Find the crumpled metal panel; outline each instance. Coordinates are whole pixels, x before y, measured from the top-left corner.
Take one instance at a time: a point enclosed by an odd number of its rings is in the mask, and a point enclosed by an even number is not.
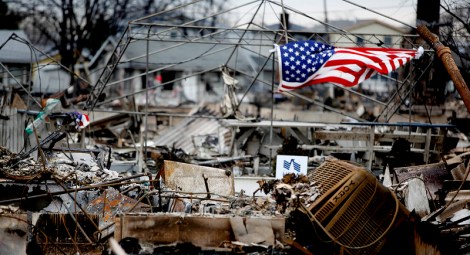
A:
[[[198,193],[201,192],[207,192],[203,175],[207,178],[207,182],[210,193],[226,196],[230,195],[234,195],[235,192],[233,175],[225,170],[221,169],[196,165],[165,160],[164,163],[163,176],[165,185],[170,188],[178,191]]]
[[[133,211],[134,212],[146,212],[150,211],[150,206],[146,204],[139,202],[136,200],[121,194],[117,190],[113,189],[108,189],[96,199],[91,202],[86,206],[85,211],[90,214],[96,214],[102,216],[101,220],[108,222],[112,222],[115,215],[121,213]]]

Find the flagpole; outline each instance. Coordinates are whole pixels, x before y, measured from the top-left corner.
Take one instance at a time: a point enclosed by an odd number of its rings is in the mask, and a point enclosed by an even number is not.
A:
[[[275,55],[274,53],[269,56],[272,56],[272,76],[271,91],[272,95],[271,100],[272,98],[271,110],[271,114],[270,133],[270,155],[269,166],[273,169],[272,162],[272,158],[273,154],[272,150],[273,150],[272,144],[273,136],[273,128],[274,108],[274,92],[275,72]],[[287,41],[287,36],[286,39]],[[275,173],[273,170],[274,173],[275,175]]]
[[[281,0],[282,16],[282,20],[284,31],[285,43],[288,43],[288,36],[287,32],[288,28],[287,25],[285,9],[284,7],[283,0]],[[274,83],[274,80],[273,81]]]

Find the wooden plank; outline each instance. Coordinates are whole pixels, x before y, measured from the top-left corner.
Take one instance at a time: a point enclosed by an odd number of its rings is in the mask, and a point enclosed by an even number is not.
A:
[[[166,160],[164,161],[163,178],[167,187],[185,192],[202,193],[206,192],[206,187],[203,175],[207,178],[207,183],[209,192],[225,196],[234,195],[235,191],[233,174],[229,174],[223,169],[214,168]]]
[[[430,153],[429,153],[431,142],[431,132],[432,130],[428,128],[426,132],[426,138],[425,145],[424,150],[425,148],[424,155],[424,161],[426,164],[429,163],[429,157]]]
[[[290,128],[289,128],[294,134],[295,132],[295,134],[299,140],[300,140],[305,144],[310,144],[312,143],[298,128],[294,127]]]
[[[458,165],[458,166],[454,168],[450,171],[454,180],[460,180],[460,181],[464,179],[465,178],[466,170],[464,163],[462,161],[462,163]],[[466,179],[466,181],[470,181],[470,175],[468,175]]]
[[[7,121],[6,122],[6,126],[7,124],[6,131],[6,148],[8,148],[10,150],[12,146],[11,147],[12,142],[11,137],[12,139],[12,134],[11,130],[15,127],[13,125],[14,123],[11,119]],[[9,115],[10,114],[10,110],[9,107],[6,107],[6,111]]]
[[[302,149],[313,150],[311,149],[316,149],[330,151],[354,152],[361,152],[368,151],[369,147],[365,146],[347,147],[335,146],[331,146],[325,145],[327,146],[317,145],[302,145],[300,146]],[[390,152],[391,150],[391,146],[374,146],[373,149],[374,152]],[[421,149],[411,148],[411,152],[423,153],[425,149]],[[277,149],[281,147],[280,145],[276,146],[270,146],[270,148],[275,149]],[[439,152],[435,151],[430,151],[430,153],[434,153],[435,154]]]
[[[364,141],[368,141],[369,137],[369,132],[351,131],[340,130],[336,131],[331,131],[315,130],[315,138],[322,140],[345,140]],[[407,140],[412,143],[425,143],[426,141],[427,134],[414,133],[408,134],[403,134],[385,133],[383,134],[374,134],[374,139],[379,142],[392,142],[396,139],[403,138]],[[431,138],[430,141],[435,143],[443,141],[442,135],[434,135],[430,134],[429,137]]]
[[[316,130],[315,133],[315,139],[324,140],[350,140],[363,141],[367,141],[369,137],[369,133],[367,132],[346,132],[345,130],[337,131],[330,131]]]
[[[412,179],[409,180],[406,194],[405,198],[405,202],[406,208],[410,211],[416,210],[415,211],[421,218],[427,215],[431,212],[427,195],[426,191],[426,187],[421,179]]]

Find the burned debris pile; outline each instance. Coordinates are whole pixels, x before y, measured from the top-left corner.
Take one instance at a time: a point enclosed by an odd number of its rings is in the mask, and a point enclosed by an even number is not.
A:
[[[291,122],[241,121],[234,119],[216,119],[216,114],[207,107],[198,107],[189,118],[155,131],[159,137],[143,143],[143,132],[133,134],[128,128],[139,125],[131,114],[116,114],[87,122],[84,114],[63,110],[48,111],[46,105],[35,117],[47,116],[48,124],[33,126],[29,137],[31,144],[22,150],[14,152],[0,146],[0,229],[2,240],[16,240],[0,246],[0,254],[111,254],[121,248],[128,254],[338,254],[411,254],[423,248],[433,254],[463,254],[468,251],[468,212],[466,196],[469,154],[460,147],[443,153],[448,125],[380,126],[373,124],[327,124]],[[305,173],[297,173],[300,162],[269,157],[271,152],[308,158],[305,162]],[[278,177],[273,171],[278,164],[293,171]],[[251,191],[240,183],[251,181],[256,187]],[[199,118],[201,113],[214,118]],[[273,140],[265,139],[273,131]]]
[[[49,152],[36,159],[1,148],[0,223],[3,239],[16,241],[2,246],[2,252],[21,254],[67,254],[75,252],[86,254],[110,254],[121,248],[129,254],[226,254],[230,253],[253,254],[396,254],[413,254],[425,250],[432,254],[465,254],[468,250],[468,200],[466,196],[469,153],[449,156],[437,163],[404,167],[386,168],[382,176],[376,176],[359,164],[328,156],[309,170],[307,175],[287,174],[281,179],[259,177],[257,190],[252,194],[235,191],[235,179],[232,171],[187,163],[165,160],[156,173],[141,173],[117,172],[106,168],[106,149],[86,153],[87,161],[76,155],[64,158],[63,153]],[[112,249],[110,243],[119,243]]]

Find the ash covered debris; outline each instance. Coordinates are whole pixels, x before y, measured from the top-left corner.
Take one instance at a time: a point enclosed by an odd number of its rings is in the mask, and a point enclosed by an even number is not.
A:
[[[44,254],[65,253],[104,254],[109,252],[108,242],[113,238],[132,254],[222,254],[233,253],[272,254],[336,254],[342,250],[349,254],[411,254],[418,249],[429,249],[435,254],[459,254],[467,249],[465,243],[469,219],[465,194],[468,159],[466,154],[447,158],[441,163],[403,168],[395,168],[389,171],[390,185],[385,186],[373,174],[357,164],[350,163],[331,157],[325,157],[323,162],[309,170],[307,175],[285,174],[282,179],[264,179],[260,177],[258,190],[252,194],[234,191],[234,175],[228,170],[165,160],[156,174],[142,173],[132,175],[127,172],[119,173],[105,168],[108,150],[100,150],[96,153],[87,153],[86,162],[79,157],[66,158],[63,153],[46,152],[44,162],[21,156],[1,147],[0,168],[3,180],[0,184],[0,219],[23,217],[28,228],[25,235],[19,236],[21,225],[3,228],[13,238],[22,240],[20,248],[35,244]],[[432,190],[435,194],[419,198],[422,203],[430,203],[429,210],[419,210],[408,191],[417,189],[411,179],[423,179],[424,189]],[[440,244],[452,242],[455,246],[447,250]],[[454,176],[459,182],[442,180]],[[406,244],[407,248],[400,247],[397,243]]]
[[[0,148],[0,175],[9,179],[20,181],[43,180],[51,180],[56,179],[62,182],[71,182],[82,185],[87,184],[98,183],[118,178],[118,173],[99,166],[102,165],[96,160],[90,160],[85,162],[75,161],[60,154],[56,153],[48,155],[48,159],[46,162],[42,162],[35,160],[30,156],[26,157],[22,155],[11,152],[4,148]]]

